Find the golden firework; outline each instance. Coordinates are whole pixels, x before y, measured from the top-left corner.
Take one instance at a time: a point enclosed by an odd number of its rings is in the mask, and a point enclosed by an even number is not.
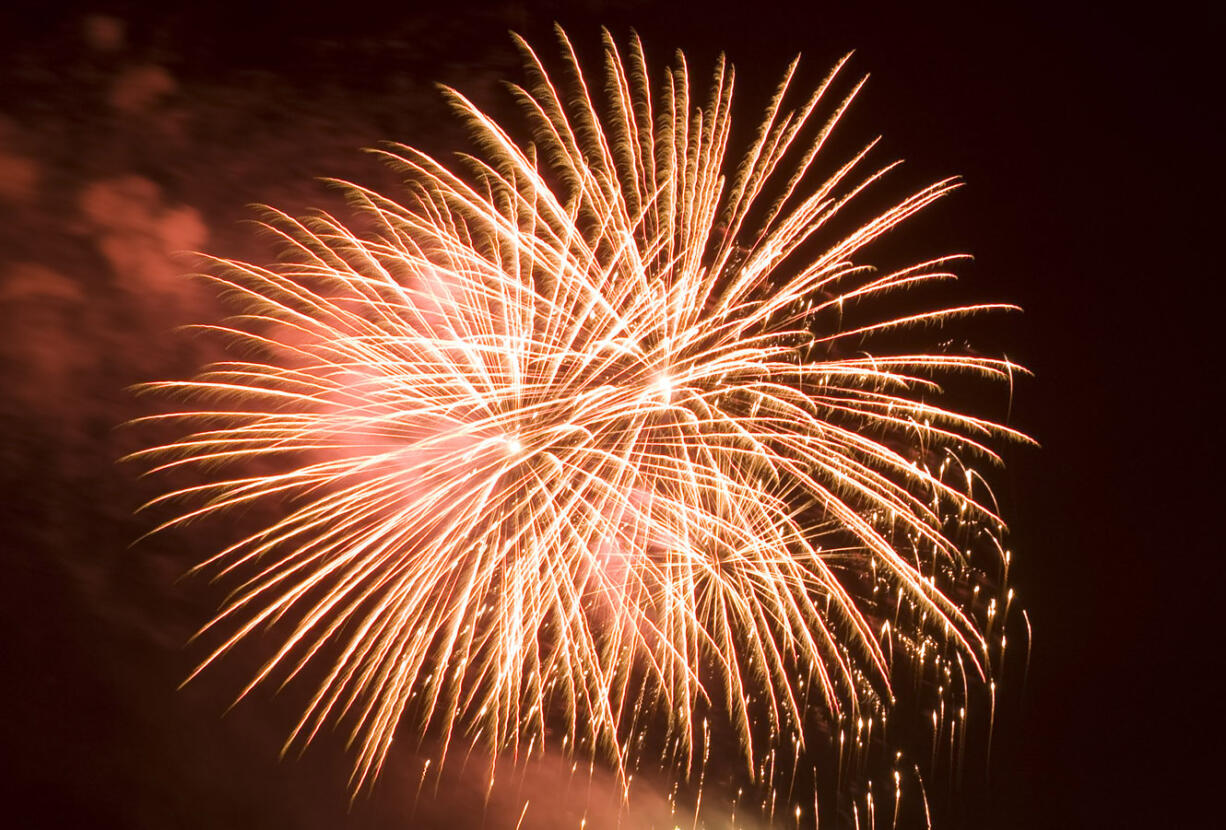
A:
[[[958,573],[968,554],[956,528],[976,527],[997,543],[1005,528],[969,463],[996,459],[989,443],[1024,437],[1002,425],[943,406],[939,378],[954,373],[1007,382],[1019,368],[1005,359],[878,347],[904,332],[1010,306],[982,304],[896,312],[922,285],[950,279],[951,255],[880,271],[865,256],[875,240],[958,186],[939,180],[850,227],[847,220],[892,165],[869,168],[872,144],[827,170],[823,148],[863,82],[832,103],[841,61],[813,94],[791,106],[795,63],[788,68],[744,152],[731,156],[733,69],[719,59],[707,98],[696,101],[683,56],[653,84],[638,39],[623,52],[606,33],[604,76],[588,77],[563,34],[563,82],[521,41],[530,83],[513,88],[532,133],[521,142],[456,91],[447,92],[482,148],[453,168],[405,145],[382,153],[409,174],[411,197],[399,200],[345,185],[375,230],[358,234],[328,215],[301,222],[279,214],[272,223],[294,255],[277,269],[219,259],[217,280],[244,313],[220,331],[247,355],[185,382],[153,384],[191,402],[191,410],[163,416],[192,424],[188,437],[148,451],[160,470],[191,466],[202,481],[158,499],[190,503],[169,525],[264,501],[276,518],[201,565],[243,580],[211,624],[230,632],[205,665],[257,630],[272,626],[286,637],[246,688],[314,666],[320,681],[290,741],[308,742],[328,721],[348,722],[356,744],[355,789],[378,773],[398,726],[529,756],[550,744],[607,760],[622,773],[647,744],[686,768],[701,764],[714,720],[731,727],[752,777],[773,775],[777,747],[803,748],[812,713],[887,709],[894,648],[935,640],[973,674],[985,670],[985,623],[938,576]]]

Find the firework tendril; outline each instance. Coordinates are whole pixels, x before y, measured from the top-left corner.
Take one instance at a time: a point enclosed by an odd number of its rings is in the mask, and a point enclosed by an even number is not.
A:
[[[1026,438],[1008,427],[946,407],[939,382],[952,374],[1008,382],[1020,368],[1005,359],[887,347],[953,318],[1010,308],[990,303],[899,311],[927,284],[951,279],[952,255],[881,271],[863,258],[874,241],[959,186],[945,179],[912,193],[862,223],[847,220],[893,165],[871,166],[871,145],[829,166],[822,149],[864,81],[836,96],[841,61],[814,93],[793,103],[793,62],[741,152],[732,154],[733,69],[719,58],[706,99],[693,89],[683,55],[653,83],[638,38],[621,47],[605,33],[603,74],[587,75],[562,34],[562,72],[553,75],[523,40],[528,84],[512,87],[532,135],[521,142],[457,91],[445,93],[471,126],[481,151],[450,166],[405,145],[380,151],[407,174],[409,197],[398,200],[344,184],[371,231],[356,232],[330,216],[269,221],[292,254],[274,269],[217,259],[214,278],[243,312],[218,330],[244,358],[214,365],[194,380],[153,384],[189,405],[155,419],[185,422],[184,437],[141,454],[158,470],[195,469],[196,482],[155,500],[180,505],[169,526],[264,503],[272,520],[198,566],[239,583],[208,627],[226,634],[197,672],[258,630],[285,635],[248,687],[309,674],[314,692],[288,745],[310,742],[325,723],[347,723],[355,748],[354,790],[376,777],[399,725],[450,744],[455,738],[525,757],[551,746],[606,761],[623,776],[648,745],[689,771],[704,761],[710,728],[725,727],[752,778],[770,774],[778,747],[804,747],[812,719],[888,709],[897,643],[935,641],[972,676],[990,673],[984,621],[950,575],[966,571],[968,525],[1000,551],[1005,526],[971,465],[997,460],[992,445]]]

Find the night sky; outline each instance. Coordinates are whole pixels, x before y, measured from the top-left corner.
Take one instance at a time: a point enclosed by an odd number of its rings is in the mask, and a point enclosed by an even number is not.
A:
[[[359,150],[390,139],[441,152],[464,141],[433,85],[450,83],[496,113],[511,112],[498,81],[521,77],[508,29],[549,51],[551,22],[560,21],[583,54],[597,55],[600,24],[622,37],[633,26],[658,66],[682,47],[698,80],[721,49],[737,68],[739,112],[749,120],[792,56],[803,54],[801,79],[813,85],[839,57],[853,49],[852,73],[872,76],[845,128],[856,142],[884,135],[882,154],[906,159],[899,188],[959,174],[967,185],[887,244],[974,253],[959,285],[960,298],[1017,303],[1026,310],[980,330],[974,345],[1013,358],[1036,373],[986,408],[1043,445],[1007,450],[1008,468],[994,479],[1012,530],[1013,582],[1034,626],[1033,654],[1026,684],[1003,699],[990,772],[934,783],[939,828],[1194,827],[1219,796],[1208,777],[1220,742],[1209,617],[1215,610],[1218,475],[1213,474],[1214,391],[1222,374],[1209,344],[1220,325],[1207,164],[1221,92],[1209,87],[1208,12],[1161,3],[1144,16],[1066,7],[986,13],[928,4],[549,2],[416,4],[229,4],[183,12],[140,1],[9,5],[0,14],[0,673],[3,823],[17,828],[478,827],[480,794],[462,781],[409,805],[410,765],[393,763],[373,795],[348,806],[342,741],[326,738],[300,758],[276,759],[299,702],[295,692],[258,694],[225,715],[225,707],[260,655],[254,651],[178,692],[203,650],[186,642],[223,596],[218,587],[182,575],[211,549],[211,530],[191,528],[136,542],[152,523],[132,512],[158,490],[117,459],[149,442],[123,423],[149,410],[128,388],[141,381],[184,376],[217,354],[179,326],[220,313],[208,290],[181,277],[194,268],[184,249],[256,259],[271,249],[246,223],[256,202],[296,211],[341,205],[319,176],[346,178],[394,193],[397,178]],[[550,769],[524,784],[550,799]],[[488,813],[488,827],[515,826]]]

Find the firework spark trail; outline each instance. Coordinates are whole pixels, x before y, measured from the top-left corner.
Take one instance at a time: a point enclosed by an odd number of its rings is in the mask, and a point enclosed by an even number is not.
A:
[[[483,148],[460,173],[407,146],[382,151],[411,177],[412,199],[401,202],[346,184],[378,232],[359,236],[328,215],[304,223],[278,213],[270,223],[291,250],[293,263],[274,270],[218,259],[216,280],[244,309],[236,323],[212,328],[263,358],[219,364],[193,381],[153,384],[193,402],[192,410],[156,417],[193,424],[190,436],[142,454],[159,460],[156,470],[196,467],[205,480],[156,500],[190,503],[171,525],[263,500],[286,505],[280,518],[199,566],[244,579],[210,625],[234,628],[197,672],[256,630],[285,624],[289,634],[242,694],[276,674],[283,682],[321,661],[326,671],[291,740],[309,742],[325,722],[348,720],[357,749],[354,788],[375,776],[403,717],[417,729],[532,754],[560,718],[563,744],[627,770],[637,729],[662,728],[686,767],[706,751],[697,711],[725,709],[751,775],[765,767],[756,724],[804,746],[803,724],[812,705],[836,713],[888,692],[890,653],[848,569],[884,576],[975,673],[983,674],[984,636],[968,610],[939,589],[922,558],[961,562],[965,554],[944,526],[950,515],[971,516],[1002,534],[994,508],[914,459],[913,449],[994,462],[990,441],[1026,439],[1005,426],[938,406],[938,372],[1007,380],[1020,369],[1010,361],[950,353],[841,356],[841,343],[864,349],[874,336],[1009,306],[984,304],[938,308],[841,327],[842,311],[952,277],[950,255],[882,274],[857,259],[869,244],[958,186],[952,179],[924,187],[845,235],[831,228],[893,164],[863,173],[872,144],[823,179],[815,173],[827,139],[861,87],[826,105],[842,62],[796,110],[785,107],[797,64],[790,65],[739,165],[729,163],[733,71],[720,59],[707,102],[695,103],[683,56],[653,88],[638,39],[622,54],[607,33],[603,103],[561,34],[567,82],[560,85],[522,40],[531,83],[513,89],[532,126],[533,143],[523,145],[456,91],[448,93]],[[276,470],[229,477],[219,471],[256,460]]]

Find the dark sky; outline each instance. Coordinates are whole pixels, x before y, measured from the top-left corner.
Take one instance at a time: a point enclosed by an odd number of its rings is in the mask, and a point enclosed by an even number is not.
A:
[[[1162,3],[1143,15],[1062,7],[983,12],[929,4],[626,3],[510,3],[414,9],[412,4],[271,4],[255,14],[240,3],[180,12],[141,2],[10,6],[0,18],[0,343],[5,394],[0,472],[0,604],[4,813],[19,827],[384,827],[383,798],[346,810],[342,752],[331,744],[278,764],[276,739],[290,722],[271,695],[221,718],[226,681],[174,690],[199,654],[182,645],[218,598],[202,581],[176,581],[196,555],[191,534],[130,546],[148,525],[129,514],[152,490],[113,460],[141,442],[116,426],[139,412],[125,385],[189,370],[199,356],[173,326],[191,319],[211,301],[166,285],[177,267],[165,251],[192,248],[244,257],[246,204],[308,205],[330,196],[311,176],[378,177],[357,149],[387,138],[436,149],[457,138],[429,83],[441,80],[495,102],[498,78],[517,76],[508,28],[544,44],[556,18],[582,49],[595,47],[600,23],[621,35],[632,25],[659,61],[681,46],[700,75],[721,48],[739,69],[744,99],[768,89],[792,55],[803,53],[810,82],[842,54],[855,49],[853,70],[872,74],[850,129],[885,136],[885,153],[906,158],[911,183],[959,173],[968,184],[919,229],[934,240],[975,254],[963,286],[970,296],[1018,303],[1026,310],[987,334],[993,344],[1037,373],[1017,386],[1009,422],[1039,439],[1042,450],[1013,450],[999,486],[1013,530],[1014,581],[1035,628],[1027,687],[1005,705],[990,780],[968,780],[945,827],[1191,827],[1217,791],[1208,781],[1218,700],[1204,694],[1217,654],[1207,643],[1215,579],[1208,529],[1216,519],[1210,440],[1219,367],[1210,361],[1219,268],[1210,254],[1208,153],[1220,94],[1209,87],[1206,12]],[[121,23],[112,49],[106,23],[88,33],[90,13]],[[111,196],[136,218],[117,220]],[[123,238],[125,254],[102,243]]]

